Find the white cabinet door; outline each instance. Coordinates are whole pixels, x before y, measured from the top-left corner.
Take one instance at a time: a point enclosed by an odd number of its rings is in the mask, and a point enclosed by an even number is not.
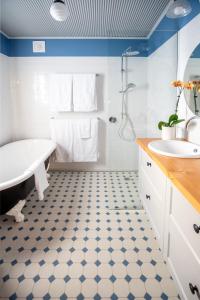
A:
[[[164,192],[165,194],[166,177],[164,174],[157,165],[149,156],[148,154],[141,150],[141,167],[144,171],[148,178],[151,182],[155,189],[161,201],[163,200]]]
[[[174,218],[177,224],[190,245],[197,256],[200,260],[200,213],[197,212],[192,206],[186,198],[174,187],[173,186],[172,193],[171,214]]]
[[[200,262],[192,250],[188,242],[181,233],[176,224],[173,218],[174,217],[170,217],[169,235],[168,254],[168,262],[170,266],[180,290],[182,295],[182,298],[186,300],[199,300],[200,294]],[[193,293],[191,292],[193,288]]]
[[[140,197],[142,201],[142,203],[149,217],[151,222],[160,246],[162,250],[163,244],[163,208],[162,203],[157,194],[151,183],[145,173],[143,169],[141,169],[140,176]]]

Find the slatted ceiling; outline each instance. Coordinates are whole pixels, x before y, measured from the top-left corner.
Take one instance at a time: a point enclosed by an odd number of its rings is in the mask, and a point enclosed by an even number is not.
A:
[[[14,37],[117,37],[140,37],[142,38],[147,37],[153,27],[171,0],[66,0],[70,13],[70,15],[65,22],[57,22],[50,17],[49,8],[54,0],[0,0],[1,6],[1,30],[9,36]]]

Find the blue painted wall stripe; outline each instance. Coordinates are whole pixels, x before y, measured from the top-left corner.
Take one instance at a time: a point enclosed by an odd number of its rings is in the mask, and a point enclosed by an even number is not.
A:
[[[148,40],[142,39],[45,39],[40,39],[46,41],[46,53],[32,53],[32,41],[36,39],[8,39],[2,34],[0,34],[0,52],[8,56],[14,57],[41,56],[109,56],[120,56],[125,49],[130,46],[135,50],[139,50],[140,52],[139,57],[146,57],[150,55],[174,35],[197,15],[200,14],[200,4],[199,0],[189,0],[192,6],[192,12],[186,17],[178,19],[171,19],[164,17]]]
[[[11,49],[10,56],[47,56],[120,56],[124,50],[130,46],[132,46],[134,50],[140,50],[140,56],[144,57],[148,56],[148,49],[147,51],[148,44],[148,40],[141,40],[137,39],[133,40],[121,39],[63,39],[45,39],[46,49],[46,53],[32,53],[32,39],[10,39],[10,45]]]
[[[4,54],[5,55],[10,56],[10,39],[7,38],[4,34],[0,33],[0,53]]]

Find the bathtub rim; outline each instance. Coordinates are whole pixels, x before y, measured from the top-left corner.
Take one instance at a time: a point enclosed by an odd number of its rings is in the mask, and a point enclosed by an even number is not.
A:
[[[24,171],[21,175],[16,177],[13,179],[2,182],[0,182],[0,191],[2,191],[9,188],[21,183],[29,178],[33,175],[34,175],[34,172],[41,162],[45,162],[48,157],[55,151],[56,147],[56,143],[54,142],[50,139],[23,139],[19,140],[5,144],[6,145],[1,146],[1,148],[6,147],[12,144],[25,141],[29,141],[31,142],[36,141],[40,142],[41,141],[49,141],[49,147],[48,151],[45,151],[44,155],[42,155],[36,160],[31,164],[30,164],[29,168]]]

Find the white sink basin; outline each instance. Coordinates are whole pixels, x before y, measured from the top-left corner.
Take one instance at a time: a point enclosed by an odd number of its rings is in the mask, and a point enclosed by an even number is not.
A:
[[[149,143],[148,146],[149,149],[158,154],[159,154],[172,157],[183,158],[200,158],[200,146],[186,141],[172,140],[157,140]]]

